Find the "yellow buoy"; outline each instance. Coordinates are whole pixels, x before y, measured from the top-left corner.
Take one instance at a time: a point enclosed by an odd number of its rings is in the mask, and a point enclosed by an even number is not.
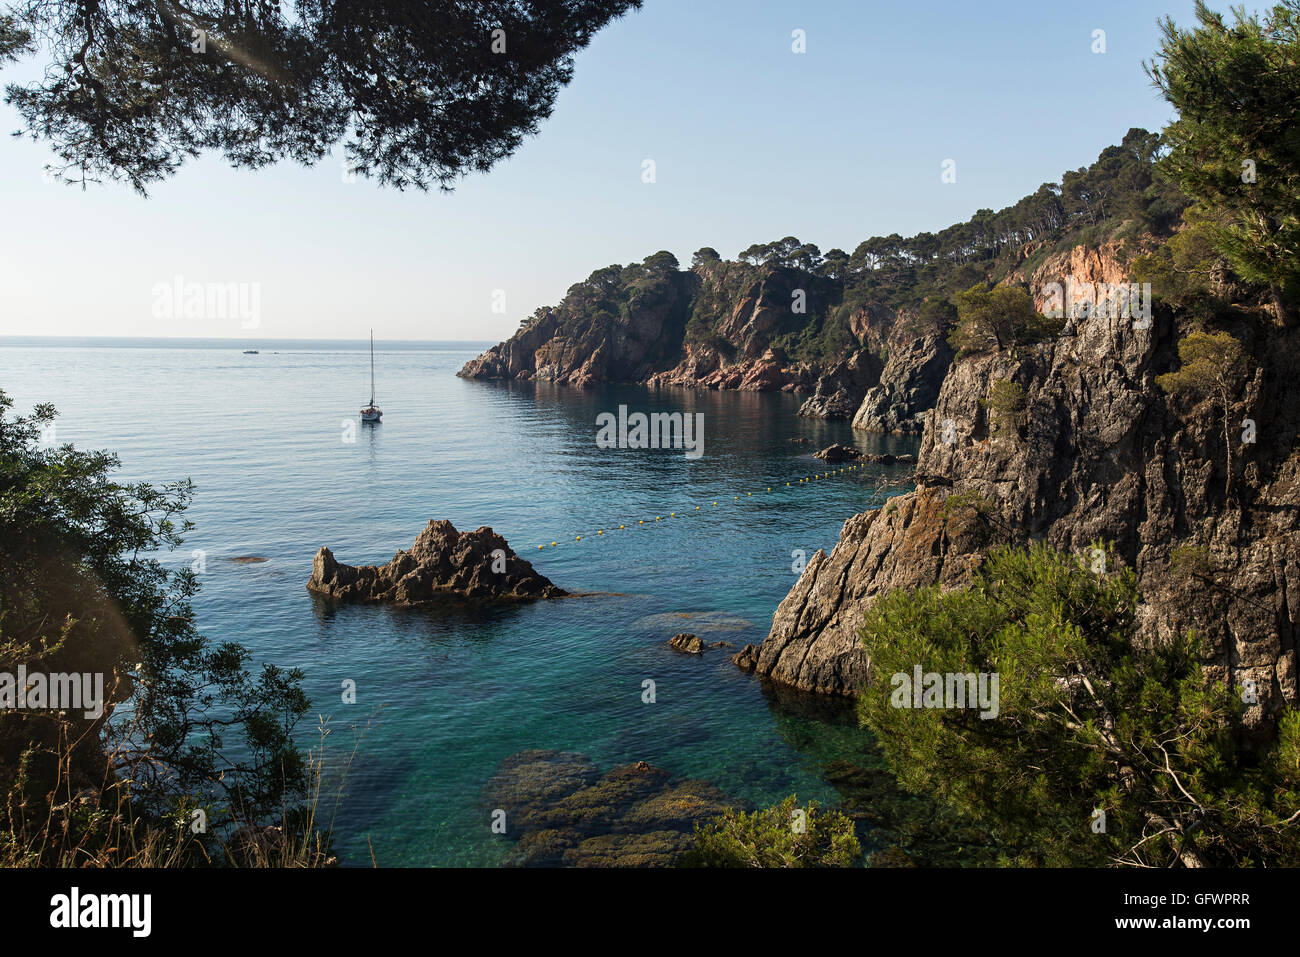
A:
[[[582,540],[580,535],[578,536],[576,536],[575,540],[578,541]]]
[[[700,508],[698,505],[696,508],[697,511],[701,509]]]
[[[538,548],[540,550],[544,548],[544,546],[543,545],[539,545]]]
[[[557,543],[555,542],[553,542],[552,545],[553,547],[557,547]]]
[[[671,513],[670,512],[670,517],[675,517],[675,512]]]
[[[639,523],[643,525],[645,523],[644,520],[640,520]]]
[[[603,535],[603,530],[598,530],[598,535]]]
[[[715,508],[717,504],[717,503],[716,501],[712,503]]]
[[[624,529],[625,527],[624,525],[620,525],[619,527],[620,529]]]

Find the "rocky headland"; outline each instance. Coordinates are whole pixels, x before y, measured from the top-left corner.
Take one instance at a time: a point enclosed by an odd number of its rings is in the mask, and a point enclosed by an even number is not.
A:
[[[1226,419],[1234,454],[1231,474],[1224,454],[1225,420],[1208,402],[1168,395],[1155,378],[1178,367],[1177,341],[1198,327],[1195,321],[1158,306],[1152,322],[1100,317],[1069,319],[1061,335],[1032,347],[966,356],[955,361],[924,424],[915,490],[846,521],[832,553],[817,552],[775,614],[770,633],[760,646],[747,646],[735,658],[738,665],[799,689],[849,695],[870,678],[870,655],[857,634],[873,598],[893,589],[964,584],[991,544],[1042,539],[1058,549],[1084,553],[1099,539],[1114,543],[1117,557],[1139,575],[1141,633],[1152,638],[1194,628],[1207,642],[1211,675],[1258,688],[1257,700],[1246,705],[1246,727],[1267,735],[1282,704],[1297,704],[1296,647],[1300,614],[1300,456],[1294,442],[1300,422],[1300,394],[1291,371],[1300,359],[1300,330],[1275,326],[1266,311],[1242,308],[1226,330],[1244,345],[1248,373]],[[1041,281],[1052,269],[1073,270],[1078,281],[1119,279],[1113,249],[1079,249],[1037,272],[1032,290],[1041,306]],[[985,401],[996,382],[1016,382],[1024,391],[1024,408],[1014,422],[994,422]]]

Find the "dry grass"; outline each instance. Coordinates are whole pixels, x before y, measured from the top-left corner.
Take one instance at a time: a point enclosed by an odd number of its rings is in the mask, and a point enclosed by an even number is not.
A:
[[[0,867],[117,868],[232,867],[301,868],[337,866],[330,849],[334,820],[365,729],[357,732],[326,817],[323,806],[326,744],[331,732],[327,719],[320,718],[318,744],[307,753],[309,783],[302,806],[282,809],[280,824],[226,822],[217,833],[207,828],[198,803],[177,808],[168,823],[149,820],[133,810],[133,780],[120,772],[132,762],[117,760],[122,754],[109,752],[103,787],[74,789],[71,770],[75,751],[88,731],[78,732],[73,721],[59,720],[57,785],[45,800],[33,801],[16,782],[7,798],[7,812],[0,834]],[[35,805],[41,818],[32,822],[26,815]]]

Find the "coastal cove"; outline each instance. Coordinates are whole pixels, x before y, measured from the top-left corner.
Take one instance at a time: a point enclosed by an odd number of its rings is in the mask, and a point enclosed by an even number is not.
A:
[[[917,440],[855,433],[847,422],[798,417],[798,396],[599,385],[585,391],[547,384],[482,382],[454,375],[481,351],[479,344],[389,347],[375,344],[382,426],[346,431],[369,387],[364,346],[231,343],[227,347],[0,345],[0,382],[22,410],[47,401],[59,408],[56,442],[117,451],[123,479],[161,482],[189,477],[196,483],[192,530],[175,562],[200,562],[197,621],[208,638],[243,642],[261,662],[304,669],[313,716],[299,728],[303,745],[316,744],[315,714],[328,719],[324,813],[330,815],[342,768],[350,765],[334,824],[339,859],[349,865],[413,866],[496,866],[510,853],[512,841],[492,833],[483,791],[505,761],[522,750],[545,749],[586,754],[601,772],[642,760],[675,776],[705,780],[730,797],[764,807],[796,792],[801,800],[838,801],[826,766],[858,756],[864,734],[853,726],[851,708],[773,689],[733,666],[727,647],[684,656],[666,646],[683,631],[739,648],[761,642],[796,578],[797,557],[834,547],[845,519],[873,506],[878,479],[905,480],[909,467],[880,465],[806,484],[785,484],[829,469],[811,453],[837,442],[875,453],[914,454]],[[347,564],[383,564],[432,520],[445,518],[464,531],[488,524],[544,576],[579,597],[513,606],[398,607],[336,604],[304,588],[321,545]],[[597,418],[620,409],[702,416],[707,442],[699,459],[671,449],[599,448]],[[356,682],[356,704],[341,701],[344,682]],[[644,681],[655,682],[655,703],[643,702]]]

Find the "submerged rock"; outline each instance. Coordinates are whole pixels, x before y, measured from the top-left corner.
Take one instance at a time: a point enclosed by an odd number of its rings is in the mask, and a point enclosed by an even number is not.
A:
[[[638,619],[637,626],[649,629],[677,630],[683,624],[688,624],[692,629],[692,633],[708,634],[721,632],[726,633],[741,631],[753,627],[753,622],[730,613],[719,611],[708,611],[704,612],[687,612],[659,613]]]
[[[511,549],[505,539],[486,526],[471,532],[458,532],[449,520],[431,520],[408,551],[398,551],[388,564],[377,566],[352,566],[339,563],[328,548],[322,547],[316,555],[307,589],[344,602],[390,602],[398,604],[418,604],[456,596],[472,599],[532,600],[565,597],[568,593],[537,572]]]
[[[484,788],[481,802],[486,813],[504,810],[507,834],[519,839],[507,863],[517,866],[620,866],[627,867],[672,866],[692,843],[695,824],[739,806],[711,783],[695,780],[674,780],[668,772],[644,762],[620,765],[601,776],[588,756],[569,752],[530,749],[507,757]]]

